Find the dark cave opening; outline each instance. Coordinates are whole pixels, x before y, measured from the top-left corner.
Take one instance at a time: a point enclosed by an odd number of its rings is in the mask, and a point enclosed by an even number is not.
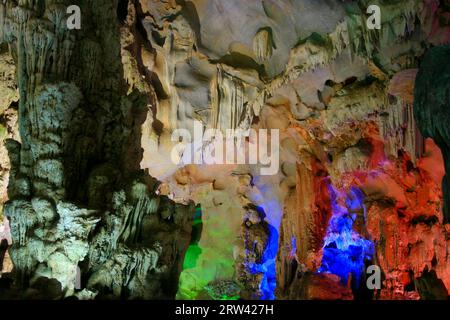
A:
[[[128,10],[129,0],[119,0],[117,8],[117,14],[119,21],[123,22],[124,21],[125,21],[128,15]]]

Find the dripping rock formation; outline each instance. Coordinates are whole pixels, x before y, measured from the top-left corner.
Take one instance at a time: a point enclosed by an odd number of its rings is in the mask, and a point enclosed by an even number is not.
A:
[[[0,298],[27,299],[265,299],[393,299],[398,300],[447,299],[450,293],[450,181],[450,133],[448,129],[450,100],[450,4],[437,0],[368,1],[286,0],[20,0],[2,0],[0,10]],[[191,137],[187,145],[194,152],[207,150],[218,140],[225,149],[215,148],[216,160],[224,150],[229,156],[228,132],[255,132],[242,139],[232,136],[231,147],[241,147],[248,156],[244,161],[203,162],[190,160],[176,149],[185,136]],[[381,15],[379,28],[368,27],[368,6],[378,5]],[[66,9],[74,5],[79,8],[81,28],[69,28],[68,19],[78,18]],[[379,271],[380,287],[368,288],[369,270]],[[266,175],[262,169],[274,165],[276,173]],[[216,137],[198,136],[197,130],[214,133]],[[257,153],[259,162],[246,161]],[[273,142],[268,150],[260,144]],[[174,161],[175,152],[181,161]]]

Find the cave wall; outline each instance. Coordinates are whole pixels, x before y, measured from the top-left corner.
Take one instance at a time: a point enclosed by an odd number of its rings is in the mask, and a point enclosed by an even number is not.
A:
[[[12,245],[9,250],[14,267],[14,284],[11,289],[18,295],[30,298],[66,297],[74,295],[80,298],[173,298],[176,292],[180,270],[189,240],[194,206],[177,204],[167,198],[154,194],[158,182],[138,167],[142,152],[139,144],[140,128],[152,99],[127,83],[121,58],[122,40],[135,31],[132,24],[123,27],[117,19],[117,1],[85,1],[80,4],[82,11],[91,13],[83,16],[83,29],[68,31],[66,23],[66,9],[70,1],[8,1],[2,3],[2,41],[7,43],[17,66],[16,77],[20,95],[18,108],[20,141],[12,139],[6,140],[11,166],[7,201],[3,209],[11,227]]]
[[[371,298],[392,299],[442,298],[450,292],[450,266],[447,255],[449,228],[443,210],[447,187],[441,187],[446,161],[446,134],[429,125],[430,112],[417,118],[416,98],[423,109],[437,96],[423,98],[418,90],[426,84],[439,89],[442,81],[428,84],[429,75],[422,71],[433,59],[422,61],[429,48],[450,42],[449,6],[438,0],[370,1],[382,8],[381,30],[369,30],[366,25],[368,1],[266,0],[190,0],[104,0],[81,1],[82,29],[69,31],[65,27],[65,10],[70,1],[44,0],[0,3],[0,41],[4,43],[0,57],[2,72],[1,123],[8,129],[4,136],[10,157],[1,149],[1,178],[10,184],[1,183],[5,214],[11,226],[12,244],[9,253],[13,261],[17,290],[27,286],[26,297],[39,296],[45,283],[52,282],[56,289],[45,294],[84,298],[275,299],[356,299],[368,294]],[[223,132],[230,129],[278,130],[279,164],[276,175],[261,175],[262,164],[203,165],[171,162],[171,153],[177,142],[170,137],[177,128],[194,133],[196,124]],[[381,267],[384,287],[371,293],[361,291],[367,264]],[[194,217],[201,223],[201,235],[190,236]],[[78,267],[81,271],[82,289],[75,288]],[[414,96],[416,76],[425,79]]]
[[[340,237],[339,230],[333,229],[330,220],[350,224],[349,234],[363,243],[370,241],[373,251],[367,250],[367,258],[382,269],[384,286],[375,296],[387,299],[418,299],[421,293],[415,285],[423,274],[431,270],[448,285],[447,232],[443,218],[440,182],[443,172],[443,160],[433,141],[424,139],[415,123],[413,112],[415,78],[423,55],[430,46],[448,42],[448,26],[442,23],[447,15],[448,8],[436,1],[411,1],[377,2],[383,13],[382,30],[369,30],[365,24],[367,1],[357,1],[350,3],[311,1],[249,1],[244,8],[239,1],[182,1],[178,2],[140,1],[145,17],[141,20],[154,50],[146,64],[153,72],[158,84],[156,109],[144,125],[148,130],[142,141],[145,156],[141,164],[163,182],[162,191],[179,200],[193,198],[204,207],[204,226],[201,246],[205,252],[221,250],[209,234],[217,235],[215,220],[226,219],[222,212],[228,212],[237,232],[239,223],[247,221],[245,210],[229,209],[228,203],[252,203],[270,208],[266,219],[278,237],[276,261],[277,298],[354,298],[359,292],[326,271],[323,260],[324,247]],[[277,175],[261,179],[256,166],[240,165],[214,168],[210,166],[192,165],[177,167],[166,161],[174,144],[169,138],[174,129],[183,128],[193,131],[194,121],[201,121],[205,127],[223,130],[236,128],[275,129],[280,130],[280,169]],[[197,293],[204,298],[201,286],[212,279],[200,277],[202,266],[192,267],[181,275],[192,298]],[[244,256],[227,253],[228,264],[235,262],[238,272],[235,276],[224,276],[245,287],[249,282],[243,269],[263,270],[249,266]],[[228,169],[238,175],[244,174],[261,183],[243,186],[233,180]],[[349,198],[355,197],[352,187],[365,195],[356,207],[347,209]],[[238,253],[246,246],[234,236],[223,234]],[[221,270],[221,263],[209,260],[207,270]],[[256,297],[270,286],[252,286]],[[256,201],[268,186],[273,199],[264,194],[260,203]],[[265,270],[258,281],[264,283],[270,273]],[[272,256],[261,264],[267,266],[275,262]],[[331,200],[330,188],[335,189],[337,200]],[[341,209],[332,212],[333,201]],[[340,216],[357,214],[350,220]],[[238,191],[246,187],[245,194]]]
[[[19,139],[18,128],[18,121],[17,110],[19,95],[15,80],[15,67],[13,59],[6,46],[2,46],[0,57],[0,73],[1,77],[0,86],[1,106],[0,113],[1,117],[0,134],[0,193],[1,191],[0,200],[0,242],[2,243],[0,255],[0,275],[7,274],[12,271],[12,263],[7,248],[12,242],[8,221],[3,212],[3,204],[8,200],[7,189],[9,179],[10,165],[8,154],[4,143],[6,139],[10,138]]]

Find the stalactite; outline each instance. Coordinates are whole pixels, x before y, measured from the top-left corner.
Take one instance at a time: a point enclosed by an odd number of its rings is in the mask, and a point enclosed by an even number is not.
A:
[[[273,79],[266,85],[265,89],[261,91],[256,99],[252,101],[251,106],[255,113],[259,115],[260,100],[273,95],[275,91],[287,83],[299,78],[303,74],[316,69],[329,63],[346,50],[349,45],[348,27],[346,23],[342,21],[333,32],[326,36],[315,33],[297,44],[291,51],[286,69],[282,74]]]
[[[448,96],[449,88],[448,83],[449,75],[448,64],[450,48],[448,45],[435,48],[424,58],[424,62],[421,69],[418,74],[415,88],[414,115],[421,132],[423,136],[435,139],[437,145],[441,148],[445,163],[446,169],[446,175],[443,179],[442,186],[445,201],[444,208],[444,215],[446,224],[450,221],[450,181],[449,177],[450,167],[450,151],[448,147],[448,142],[450,139],[450,133],[447,125],[448,113],[446,109],[448,105]]]
[[[416,125],[413,110],[413,105],[409,103],[405,103],[401,98],[394,98],[394,102],[389,104],[382,112],[379,118],[380,135],[386,140],[385,144],[386,154],[392,157],[398,157],[398,150],[404,150],[409,154],[413,162],[420,158],[423,154],[424,148],[424,141]]]
[[[244,86],[240,79],[238,79],[230,75],[219,65],[217,69],[217,75],[211,86],[212,98],[211,97],[212,113],[212,127],[223,130],[230,129],[238,129],[242,118],[245,114],[246,110],[244,104]]]
[[[312,170],[303,164],[299,164],[297,170],[299,184],[297,187],[297,205],[298,219],[296,223],[296,230],[293,230],[291,237],[295,236],[298,242],[297,255],[300,263],[308,264],[308,256],[311,251],[318,248],[314,248],[313,229],[314,231],[314,196],[311,192],[314,190],[313,185],[313,179],[314,179]]]
[[[270,59],[273,53],[273,49],[274,45],[272,31],[270,27],[266,28],[263,28],[258,31],[255,36],[253,40],[253,50],[259,62],[263,63],[269,59]]]

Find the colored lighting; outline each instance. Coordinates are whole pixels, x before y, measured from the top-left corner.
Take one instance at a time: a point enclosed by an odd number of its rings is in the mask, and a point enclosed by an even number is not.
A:
[[[252,274],[262,273],[263,275],[260,285],[261,300],[275,300],[276,278],[276,259],[278,250],[279,234],[279,228],[281,223],[282,213],[282,209],[280,204],[269,185],[264,183],[260,177],[255,177],[254,183],[261,192],[261,196],[254,199],[254,202],[259,204],[258,209],[264,212],[266,222],[268,223],[269,235],[268,242],[262,258],[262,262],[258,264],[247,265]]]
[[[332,214],[324,241],[322,264],[318,272],[335,274],[339,276],[343,285],[347,284],[350,273],[355,281],[357,288],[366,262],[371,260],[374,253],[374,244],[369,240],[365,239],[353,229],[353,225],[359,214],[363,214],[365,218],[364,195],[358,188],[352,188],[345,199],[346,206],[342,206],[338,204],[338,192],[331,186],[329,186],[332,208]]]

